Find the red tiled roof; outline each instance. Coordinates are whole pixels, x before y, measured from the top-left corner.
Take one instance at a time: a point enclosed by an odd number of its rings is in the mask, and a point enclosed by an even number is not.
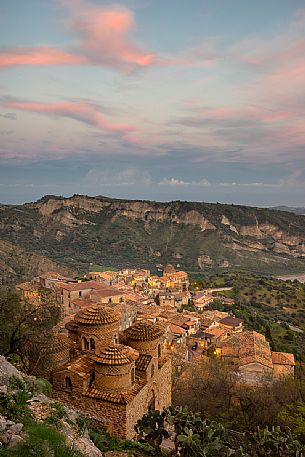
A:
[[[80,298],[76,298],[71,301],[71,302],[77,306],[82,308],[89,307],[95,304],[95,302],[88,298],[89,299],[83,298],[85,299]]]
[[[228,317],[223,318],[218,322],[221,324],[233,327],[235,327],[239,325],[243,322],[242,319],[237,318],[232,316],[228,316]]]
[[[71,291],[90,290],[99,290],[104,289],[110,287],[100,283],[99,283],[95,281],[83,281],[85,282],[73,283],[69,283],[61,282],[57,283],[57,287],[59,287],[63,289]]]
[[[218,327],[206,330],[209,331],[207,332],[213,335],[217,338],[225,334],[226,334],[226,330],[225,330],[221,328],[216,328]]]
[[[221,348],[222,356],[237,357],[239,361],[239,365],[242,366],[252,363],[257,362],[269,368],[273,368],[270,346],[263,335],[255,331],[246,331],[248,332],[239,333],[232,336],[217,346]]]
[[[95,291],[91,293],[93,294],[91,295],[103,298],[108,297],[124,295],[124,291],[123,293],[122,291],[110,288],[104,288],[104,287],[98,290],[93,290]]]
[[[170,332],[176,334],[186,334],[186,330],[183,328],[179,326],[174,324],[170,324],[169,329],[170,327]]]

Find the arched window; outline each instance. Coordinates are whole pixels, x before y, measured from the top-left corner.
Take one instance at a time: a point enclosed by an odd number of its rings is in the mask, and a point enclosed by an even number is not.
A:
[[[108,303],[112,303],[112,299],[110,298],[109,297]]]
[[[70,392],[72,391],[72,382],[70,378],[68,377],[66,377],[65,380],[65,389]]]
[[[131,377],[132,385],[135,381],[135,368],[132,368],[131,373]]]
[[[95,379],[95,372],[93,372],[90,376],[87,381],[87,385],[90,386],[91,386],[93,382]]]
[[[160,359],[161,355],[161,344],[159,344],[158,347],[158,356]]]
[[[92,338],[90,338],[90,350],[94,350],[95,348],[95,340]]]
[[[85,337],[82,337],[82,351],[86,351],[87,347],[87,342]]]
[[[148,405],[148,411],[150,412],[155,410],[155,393],[152,389],[150,400],[149,398]]]

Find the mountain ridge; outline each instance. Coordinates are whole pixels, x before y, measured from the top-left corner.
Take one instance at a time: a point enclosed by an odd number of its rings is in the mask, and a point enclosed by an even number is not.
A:
[[[47,195],[35,202],[31,202],[20,205],[0,205],[0,239],[15,244],[28,251],[41,254],[62,265],[80,271],[85,271],[93,264],[118,267],[129,266],[147,266],[154,269],[156,265],[171,262],[191,271],[215,268],[237,268],[265,273],[271,272],[278,273],[290,271],[305,271],[305,216],[272,209],[215,203],[178,201],[164,202],[119,199],[100,196],[92,197],[76,194],[71,197]]]

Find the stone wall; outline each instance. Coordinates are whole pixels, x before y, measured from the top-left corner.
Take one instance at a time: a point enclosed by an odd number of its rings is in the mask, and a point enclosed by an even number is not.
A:
[[[282,376],[294,376],[294,366],[288,365],[274,364],[273,367],[274,377],[277,378],[281,377]]]
[[[127,405],[126,417],[127,421],[126,426],[126,436],[129,440],[135,437],[135,433],[134,426],[138,420],[142,418],[144,414],[146,414],[150,405],[154,402],[155,409],[160,410],[171,405],[171,359],[164,363],[164,364],[160,370],[156,370],[155,374],[132,401],[132,402]]]
[[[70,405],[82,412],[89,418],[91,423],[93,423],[95,428],[102,430],[107,430],[111,435],[123,438],[126,438],[126,406],[124,405],[112,403],[80,395],[70,395],[65,392],[60,392],[56,391],[53,396],[57,400]]]

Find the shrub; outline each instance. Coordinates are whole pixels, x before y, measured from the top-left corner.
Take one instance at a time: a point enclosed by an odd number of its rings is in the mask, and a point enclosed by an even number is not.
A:
[[[82,457],[82,454],[77,451],[66,446],[64,436],[56,430],[44,424],[32,423],[26,429],[28,436],[27,440],[13,448],[8,450],[8,457],[29,457],[33,456],[46,457]]]

